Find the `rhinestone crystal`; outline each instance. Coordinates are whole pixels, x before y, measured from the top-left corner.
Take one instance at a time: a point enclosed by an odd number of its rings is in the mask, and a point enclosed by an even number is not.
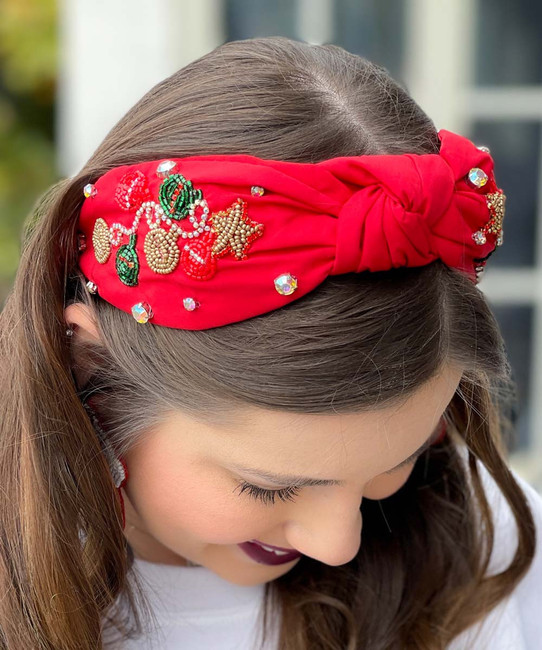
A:
[[[487,152],[485,153],[490,153],[490,149],[486,146],[478,146],[477,148],[482,151]]]
[[[98,290],[97,286],[94,282],[90,281],[87,281],[86,286],[87,290],[92,294],[96,294]]]
[[[478,168],[472,168],[469,172],[467,177],[470,184],[475,187],[480,188],[484,186],[488,182],[488,177],[486,173],[482,169]]]
[[[136,304],[132,308],[132,314],[135,320],[139,323],[146,323],[154,315],[150,306],[147,302],[141,302]]]
[[[278,293],[282,295],[291,295],[297,288],[297,278],[291,274],[287,273],[279,276],[274,280],[275,287]]]
[[[254,196],[261,196],[263,195],[265,191],[263,187],[259,186],[252,186],[251,189],[251,195]]]
[[[481,245],[485,244],[487,240],[485,234],[481,231],[476,231],[472,236],[473,239],[477,245]]]
[[[164,178],[168,177],[171,173],[173,169],[177,166],[176,162],[169,160],[167,160],[160,163],[157,168],[156,171],[157,176]]]
[[[187,297],[183,299],[183,304],[185,309],[189,311],[193,311],[197,308],[198,304],[192,297]]]
[[[97,193],[97,190],[93,184],[88,184],[84,186],[83,192],[86,198],[94,197]]]

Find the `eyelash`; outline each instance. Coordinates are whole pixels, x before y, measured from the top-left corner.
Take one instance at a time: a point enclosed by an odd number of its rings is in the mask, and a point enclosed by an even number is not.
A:
[[[274,505],[276,496],[283,501],[289,500],[291,501],[295,501],[295,497],[299,495],[301,488],[295,486],[291,486],[287,488],[276,490],[270,490],[259,487],[246,482],[242,482],[238,485],[241,489],[239,495],[246,491],[250,497],[256,500],[259,500],[266,505]]]
[[[241,489],[239,495],[246,491],[249,496],[255,500],[259,500],[266,505],[274,505],[276,496],[284,502],[288,500],[295,501],[295,497],[298,496],[302,488],[296,486],[275,490],[265,489],[243,481],[238,485]],[[386,474],[392,474],[407,465],[411,464],[417,460],[426,450],[424,450],[412,458],[406,460],[402,463],[392,470],[386,472]]]

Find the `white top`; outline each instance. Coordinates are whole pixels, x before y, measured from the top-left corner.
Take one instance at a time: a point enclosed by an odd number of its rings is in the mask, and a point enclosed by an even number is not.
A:
[[[141,640],[123,642],[122,650],[254,650],[257,630],[257,616],[263,600],[264,586],[244,587],[229,583],[204,567],[182,567],[150,563],[136,558],[133,565],[148,587],[148,596],[158,623],[158,630],[151,631]],[[538,533],[537,552],[529,571],[509,598],[503,601],[479,623],[466,630],[448,646],[449,650],[542,650],[542,496],[514,472],[514,476],[524,491],[532,508]],[[480,474],[495,516],[495,543],[489,567],[489,575],[508,567],[517,546],[517,528],[508,504],[483,465],[478,463]],[[274,638],[265,646],[265,650],[276,650],[278,639],[278,629]]]
[[[199,566],[191,567],[174,566],[152,563],[136,558],[133,565],[148,585],[150,592],[149,600],[153,607],[159,628],[151,630],[144,639],[123,642],[122,650],[252,650],[256,647],[257,617],[263,599],[264,585],[245,587],[232,584],[218,576],[207,568]],[[277,639],[265,646],[265,650],[276,650]]]

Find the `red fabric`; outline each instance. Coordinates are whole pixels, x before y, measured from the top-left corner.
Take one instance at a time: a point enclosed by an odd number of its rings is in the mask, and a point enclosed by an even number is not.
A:
[[[259,224],[262,231],[245,248],[245,259],[237,259],[230,248],[215,256],[210,248],[217,235],[212,231],[194,239],[177,239],[181,255],[177,267],[169,274],[155,273],[146,262],[144,243],[149,227],[143,215],[138,225],[136,249],[140,265],[138,286],[127,286],[120,281],[115,268],[116,250],[130,239],[124,234],[117,246],[112,245],[110,258],[102,264],[95,258],[92,238],[95,221],[101,216],[109,227],[116,222],[130,228],[142,199],[158,202],[159,188],[165,179],[156,175],[156,168],[164,159],[113,168],[94,182],[97,194],[84,200],[80,215],[80,230],[86,237],[87,246],[80,256],[80,267],[85,276],[97,285],[99,296],[130,314],[133,304],[146,301],[152,307],[154,324],[183,329],[205,329],[239,321],[275,310],[310,292],[331,275],[367,271],[381,271],[403,266],[423,266],[439,258],[448,265],[460,269],[476,282],[474,267],[494,251],[497,235],[489,233],[485,244],[477,245],[471,236],[491,219],[484,195],[498,190],[493,173],[493,158],[466,138],[446,130],[440,130],[441,154],[378,155],[336,158],[313,164],[267,160],[247,155],[212,155],[170,159],[178,163],[172,173],[181,173],[197,190],[201,190],[212,215],[226,210],[239,199],[245,201],[249,223]],[[274,279],[288,272],[297,278],[298,288],[290,295],[282,295],[275,290]],[[207,279],[196,279],[188,266],[194,255],[182,248],[187,243],[206,261],[201,267]],[[481,167],[490,178],[483,188],[474,188],[465,180],[470,168]],[[189,312],[182,306],[185,297],[193,297],[201,306]],[[251,185],[264,187],[264,196],[251,196]],[[186,218],[174,222],[187,232],[192,227]],[[132,197],[126,187],[127,179],[135,184]]]

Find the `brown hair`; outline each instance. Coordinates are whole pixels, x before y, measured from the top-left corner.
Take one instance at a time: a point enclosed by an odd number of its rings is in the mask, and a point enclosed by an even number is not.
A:
[[[505,438],[510,427],[505,405],[514,389],[500,331],[483,294],[466,277],[437,260],[428,266],[329,277],[314,291],[283,308],[247,321],[203,331],[183,331],[136,323],[131,316],[87,293],[77,267],[77,216],[83,199],[82,188],[114,166],[152,159],[212,153],[246,153],[266,158],[313,163],[336,156],[371,154],[438,153],[439,141],[433,123],[385,69],[334,45],[313,45],[273,36],[225,43],[153,87],[113,128],[77,177],[62,180],[42,197],[28,222],[17,279],[1,315],[1,453],[0,642],[8,650],[97,648],[103,644],[103,629],[116,629],[123,637],[140,633],[141,611],[152,617],[131,568],[134,556],[123,534],[114,485],[95,432],[81,402],[82,392],[93,393],[114,447],[122,454],[169,408],[183,409],[195,417],[212,418],[247,405],[304,413],[356,412],[388,406],[410,395],[449,362],[466,369],[446,414],[449,437],[423,454],[403,488],[383,501],[362,500],[363,540],[357,556],[343,566],[329,566],[304,556],[289,572],[265,586],[265,625],[280,612],[280,650],[441,649],[511,593],[530,566],[535,546],[535,526],[528,502],[506,463]],[[486,576],[494,529],[477,464],[483,463],[506,498],[518,525],[518,549],[509,567],[498,575]],[[86,302],[93,309],[102,343],[68,343],[63,308],[72,301]],[[75,365],[87,372],[84,386],[76,385]],[[460,448],[468,450],[468,464],[460,457]]]

